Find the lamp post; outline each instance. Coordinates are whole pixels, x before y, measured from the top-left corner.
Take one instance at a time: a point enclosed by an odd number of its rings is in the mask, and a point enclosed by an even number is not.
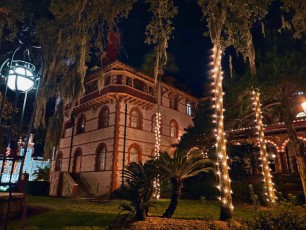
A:
[[[8,130],[6,152],[0,152],[0,159],[3,163],[2,164],[0,178],[0,185],[9,185],[9,195],[6,213],[4,221],[2,219],[0,223],[4,223],[4,229],[7,229],[10,206],[12,195],[12,185],[16,184],[16,181],[21,179],[21,173],[22,175],[24,161],[26,154],[33,122],[38,92],[44,64],[41,56],[37,50],[41,47],[33,45],[33,36],[35,32],[32,25],[24,25],[18,38],[18,46],[8,57],[2,64],[0,67],[0,76],[5,79],[5,91],[2,98],[0,113],[0,125],[8,90],[15,92],[15,98],[10,120],[10,125]],[[19,153],[18,152],[18,147],[12,145],[13,134],[12,131],[15,121],[15,117],[17,109],[18,100],[21,94],[24,94],[21,115],[18,128],[17,140],[22,139],[21,136],[23,125],[24,113],[26,106],[28,93],[33,90],[35,95],[30,118],[25,142]],[[4,166],[7,161],[13,162],[11,172],[8,181],[2,181],[4,172]],[[15,166],[17,160],[19,163],[20,168],[17,180],[12,182],[13,167]],[[23,191],[24,195],[25,197],[25,191]]]

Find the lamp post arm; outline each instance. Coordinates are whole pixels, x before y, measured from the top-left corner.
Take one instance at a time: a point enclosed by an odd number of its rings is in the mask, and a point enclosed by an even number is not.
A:
[[[1,109],[0,112],[0,126],[1,124],[2,118],[3,108],[4,110],[5,99],[7,92],[7,80],[8,82],[7,78],[8,79],[6,76],[5,81],[5,91],[4,95],[2,95]],[[0,70],[0,74],[2,74],[2,70],[5,65],[10,59],[9,58],[1,65]]]
[[[41,81],[41,74],[43,69],[41,68],[40,69],[41,73],[37,73],[38,78],[38,82],[35,95],[33,108],[33,112],[32,112],[30,121],[27,135],[23,152],[23,157],[21,161],[20,171],[19,172],[19,176],[18,178],[20,179],[22,174],[23,168],[24,159],[27,152],[30,136],[32,130],[33,120],[34,122],[35,113],[37,105],[37,96],[40,89]],[[44,63],[41,57],[40,55],[40,57],[42,62],[41,66],[45,65],[43,63]]]

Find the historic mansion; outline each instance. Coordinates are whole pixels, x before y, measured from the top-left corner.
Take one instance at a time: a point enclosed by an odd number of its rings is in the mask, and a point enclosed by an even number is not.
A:
[[[145,161],[154,156],[156,115],[157,101],[156,88],[153,78],[137,71],[118,60],[102,68],[98,69],[85,77],[85,86],[86,92],[84,96],[74,108],[67,108],[70,112],[71,116],[65,118],[65,126],[58,150],[53,161],[50,183],[50,195],[75,196],[80,187],[84,187],[88,194],[97,195],[108,195],[123,184],[122,177],[124,166],[132,162]],[[175,149],[172,145],[178,143],[180,136],[184,133],[184,129],[193,124],[192,120],[194,109],[199,100],[185,92],[174,87],[172,83],[162,81],[161,86],[162,97],[160,110],[161,116],[161,151],[166,151],[171,154]]]

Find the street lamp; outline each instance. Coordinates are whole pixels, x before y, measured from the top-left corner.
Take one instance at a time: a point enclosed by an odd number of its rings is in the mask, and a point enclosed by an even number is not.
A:
[[[305,102],[301,103],[301,105],[305,113],[306,113],[306,100]]]
[[[11,90],[15,91],[26,92],[32,89],[34,85],[34,78],[33,74],[35,71],[35,66],[32,64],[28,62],[18,60],[18,61],[13,60],[10,67],[9,74],[7,82],[7,85]]]
[[[39,87],[43,69],[43,60],[38,50],[41,47],[33,45],[33,36],[35,32],[33,26],[29,25],[23,25],[18,41],[18,46],[7,58],[0,67],[0,75],[5,81],[5,91],[2,98],[0,113],[0,124],[1,126],[1,121],[8,90],[9,89],[15,92],[15,98],[10,119],[10,123],[7,136],[7,144],[5,152],[0,152],[0,160],[2,163],[0,178],[0,186],[3,185],[9,186],[9,196],[5,220],[4,221],[4,229],[7,229],[7,225],[10,207],[10,203],[12,198],[12,185],[16,184],[16,181],[20,180],[23,169],[23,165],[26,154],[33,123]],[[24,94],[22,111],[18,129],[18,135],[14,137],[18,141],[20,138],[22,141],[21,135],[23,124],[24,113],[27,101],[28,92],[34,91],[35,98],[32,109],[25,142],[19,153],[17,153],[18,147],[12,145],[12,131],[15,121],[15,117],[18,101],[20,94]],[[5,167],[8,162],[12,162],[12,164],[8,181],[2,181]],[[12,176],[16,162],[19,162],[20,167],[18,176],[16,180],[12,182]],[[25,216],[23,216],[22,226],[24,224]],[[25,191],[23,191],[24,195],[25,197]]]

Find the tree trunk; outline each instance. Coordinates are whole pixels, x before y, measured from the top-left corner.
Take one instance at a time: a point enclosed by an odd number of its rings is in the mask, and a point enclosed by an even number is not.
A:
[[[287,98],[282,101],[282,111],[284,116],[286,129],[287,129],[287,132],[289,139],[293,145],[294,153],[296,157],[298,164],[298,169],[302,183],[305,200],[306,203],[306,157],[304,154],[304,143],[298,139],[296,131],[293,122],[294,119],[290,109],[290,100],[289,102]]]
[[[144,203],[143,199],[139,197],[140,198],[136,198],[135,207],[136,211],[135,216],[135,221],[142,221],[146,219],[146,209],[144,207],[143,203]],[[140,195],[139,193],[138,196]]]
[[[182,182],[181,180],[177,178],[173,178],[172,180],[171,178],[172,188],[173,186],[172,191],[171,200],[169,205],[165,212],[164,211],[163,217],[167,218],[171,218],[173,215],[175,211],[178,204],[178,201],[181,194]]]

